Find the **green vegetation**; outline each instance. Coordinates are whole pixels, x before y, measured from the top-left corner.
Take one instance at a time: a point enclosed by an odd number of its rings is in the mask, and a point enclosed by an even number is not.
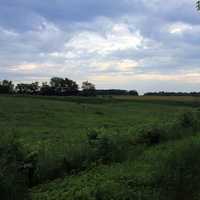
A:
[[[200,198],[200,159],[199,155],[200,149],[200,111],[196,100],[181,100],[180,96],[172,101],[169,97],[163,100],[159,96],[157,100],[145,97],[145,101],[141,99],[122,98],[76,97],[54,97],[32,96],[28,97],[12,96],[0,96],[0,195],[6,200],[21,200],[25,199],[38,200],[108,200],[112,199],[119,200],[152,200],[171,200],[188,199],[195,200]]]
[[[15,85],[12,81],[8,80],[6,80],[0,81],[0,94],[12,94],[29,95],[36,96],[34,95],[59,96],[96,96],[103,95],[101,96],[116,95],[123,95],[138,96],[138,92],[135,90],[129,90],[131,91],[116,89],[96,90],[95,86],[94,84],[87,81],[83,82],[81,87],[74,81],[68,78],[54,77],[52,77],[49,82],[45,82],[39,83],[40,82],[24,83],[19,83]]]

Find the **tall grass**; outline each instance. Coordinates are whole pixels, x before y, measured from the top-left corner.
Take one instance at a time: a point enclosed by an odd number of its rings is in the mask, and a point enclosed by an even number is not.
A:
[[[0,198],[4,200],[22,200],[27,198],[28,189],[28,185],[27,172],[25,168],[25,158],[20,145],[16,142],[15,137],[12,135],[5,134],[1,133],[0,140]]]

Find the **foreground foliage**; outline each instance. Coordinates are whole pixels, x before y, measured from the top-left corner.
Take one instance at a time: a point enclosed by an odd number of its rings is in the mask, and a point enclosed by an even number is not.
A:
[[[167,200],[188,199],[195,200],[200,198],[200,160],[198,155],[200,151],[200,112],[198,108],[183,104],[177,105],[157,104],[145,102],[119,101],[106,99],[58,98],[28,98],[0,97],[1,106],[0,111],[1,115],[0,128],[1,133],[0,144],[0,195],[6,200],[30,199],[35,200],[62,200],[66,199],[73,200],[107,200],[114,199],[119,200],[144,199]]]
[[[1,134],[0,139],[0,195],[2,199],[7,200],[22,200],[27,198],[28,189],[26,168],[25,170],[24,166],[25,162],[23,153],[21,148],[19,144],[16,143],[15,138],[11,135]]]

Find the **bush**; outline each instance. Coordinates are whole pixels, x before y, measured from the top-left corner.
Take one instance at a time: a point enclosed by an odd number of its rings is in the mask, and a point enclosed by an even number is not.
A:
[[[25,169],[24,168],[24,156],[21,149],[20,145],[16,142],[14,137],[5,135],[1,135],[0,142],[0,193],[1,199],[6,200],[22,200],[27,198],[27,193],[28,189],[27,182],[27,174]]]
[[[156,166],[157,170],[156,181],[157,179],[157,185],[161,193],[162,199],[166,200],[170,199],[171,200],[175,200],[179,199],[186,200],[190,199],[191,200],[196,200],[199,193],[200,187],[200,181],[199,183],[200,175],[200,160],[199,156],[200,148],[200,142],[199,138],[193,138],[189,140],[188,139],[174,145],[171,150],[168,149],[169,153],[165,152],[164,156],[162,152],[158,152],[157,156],[158,161],[157,162],[158,165]]]
[[[197,115],[196,116],[194,112],[185,112],[180,116],[179,121],[180,125],[184,128],[189,128],[194,130],[198,130],[199,126],[199,121]]]
[[[65,152],[63,163],[63,166],[68,174],[72,173],[76,173],[81,171],[87,168],[91,164],[92,160],[92,153],[88,144],[82,143],[80,144],[74,145],[70,147],[69,147],[67,152]]]
[[[103,129],[95,129],[97,130],[93,130],[89,133],[88,134],[88,142],[90,145],[91,151],[93,155],[93,157],[92,155],[94,161],[98,161],[100,162],[107,163],[111,161],[112,159],[112,155],[111,155],[114,150],[115,152],[115,147],[112,140],[107,136],[103,133]]]
[[[63,145],[59,151],[56,151],[54,145],[50,145],[47,143],[40,144],[38,152],[36,152],[36,154],[29,162],[33,168],[32,178],[31,180],[32,184],[31,185],[33,186],[53,180],[59,178],[63,177],[67,175],[71,175],[79,172],[84,170],[89,167],[93,160],[93,154],[92,150],[90,146],[87,142],[83,142],[81,143],[71,144],[67,144]],[[55,144],[58,145],[60,144]]]
[[[153,148],[147,149],[141,157],[133,162],[129,161],[126,166],[122,172],[122,176],[115,182],[121,182],[121,184],[126,186],[125,188],[129,189],[130,193],[130,199],[141,199],[148,200],[152,199],[157,200],[189,200],[195,200],[199,199],[200,183],[199,181],[200,177],[200,160],[199,156],[200,148],[200,137],[192,137],[189,139],[185,139],[178,141],[157,146]]]
[[[187,136],[192,136],[196,134],[199,129],[200,131],[200,125],[199,120],[197,116],[194,112],[185,112],[182,114],[174,121],[161,124],[151,124],[144,126],[136,131],[133,136],[132,142],[134,145],[137,144],[143,144],[148,146],[157,145],[163,142],[166,142],[171,140],[175,140],[183,138]]]
[[[97,130],[92,130],[88,135],[88,142],[91,148],[91,153],[92,151],[93,157],[92,155],[94,161],[103,162],[101,163],[107,164],[111,162],[121,162],[121,161],[126,159],[126,153],[129,149],[130,145],[129,137],[126,135],[114,134],[112,135],[106,134],[104,129],[95,129]]]
[[[164,138],[165,133],[166,135],[166,131],[164,127],[159,127],[156,125],[149,125],[147,126],[142,128],[138,130],[137,131],[134,135],[133,138],[133,144],[143,144],[148,146],[155,145],[159,144]]]

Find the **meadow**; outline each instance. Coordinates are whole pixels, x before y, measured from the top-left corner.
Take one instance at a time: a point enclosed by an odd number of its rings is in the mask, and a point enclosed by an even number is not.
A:
[[[200,198],[200,159],[199,155],[200,149],[200,113],[198,97],[103,97],[77,97],[7,96],[0,96],[0,195],[6,200],[30,199],[35,200],[128,200],[136,199],[141,200],[182,200],[187,199],[195,200]]]

